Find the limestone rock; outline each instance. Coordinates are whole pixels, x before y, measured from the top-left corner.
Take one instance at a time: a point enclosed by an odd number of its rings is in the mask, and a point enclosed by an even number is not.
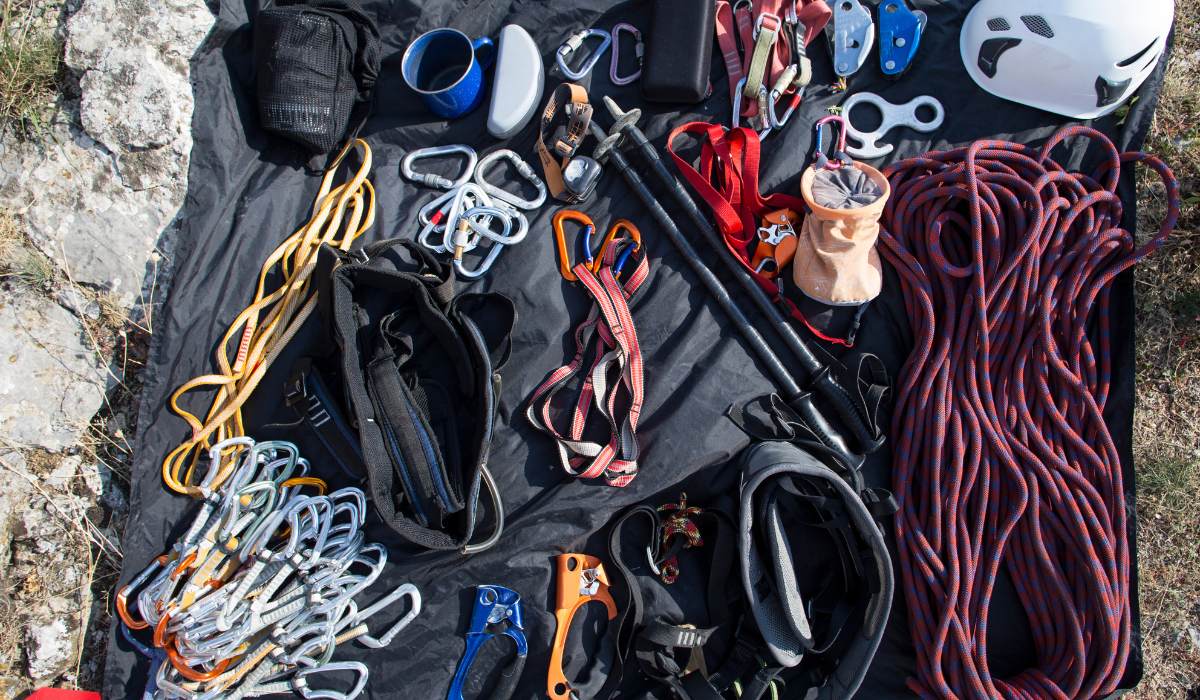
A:
[[[148,45],[128,47],[118,46],[103,54],[99,62],[84,73],[81,79],[81,119],[86,132],[114,153],[136,149],[159,149],[180,140],[187,128],[192,106],[189,86],[183,76],[162,63],[156,50]],[[138,109],[129,109],[130,104],[138,105]]]
[[[17,444],[57,451],[73,444],[88,421],[102,405],[106,384],[106,369],[82,338],[78,321],[67,311],[50,300],[33,293],[16,293],[0,298],[0,383],[0,433]]]
[[[33,680],[53,679],[66,671],[72,665],[75,648],[75,635],[70,634],[66,619],[59,617],[49,620],[34,618],[25,626],[25,647],[27,659],[27,671]]]

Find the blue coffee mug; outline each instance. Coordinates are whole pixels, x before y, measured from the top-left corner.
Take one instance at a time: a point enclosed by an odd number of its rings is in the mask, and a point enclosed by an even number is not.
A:
[[[402,72],[405,82],[420,95],[429,110],[440,117],[451,119],[463,116],[478,106],[484,93],[483,71],[490,66],[495,56],[495,51],[488,51],[486,57],[481,58],[476,55],[481,48],[494,46],[489,37],[481,37],[473,41],[462,32],[452,28],[441,28],[426,32],[411,42],[402,59]]]

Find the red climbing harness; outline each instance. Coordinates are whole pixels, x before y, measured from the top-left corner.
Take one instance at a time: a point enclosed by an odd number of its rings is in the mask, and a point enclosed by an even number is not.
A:
[[[1129,527],[1120,456],[1104,416],[1111,381],[1110,300],[1112,280],[1161,245],[1178,217],[1179,189],[1174,176],[1161,159],[1141,153],[1123,153],[1096,130],[1071,126],[1056,133],[1042,148],[990,140],[897,163],[886,170],[894,191],[882,218],[881,250],[898,274],[915,343],[901,377],[892,426],[897,549],[918,666],[909,686],[922,697],[1087,698],[1107,696],[1118,687],[1132,646]],[[1033,635],[1035,665],[1007,678],[994,678],[988,665],[988,615],[993,592],[1002,569],[1012,581]],[[1125,163],[1145,164],[1163,180],[1169,212],[1157,235],[1139,248],[1126,229],[1117,184]],[[1075,135],[1089,139],[1104,152],[1099,168],[1090,175],[1070,172],[1049,156],[1054,148]]]
[[[636,431],[644,397],[643,360],[628,301],[636,294],[650,273],[638,228],[624,218],[613,224],[599,253],[592,253],[590,237],[596,229],[589,218],[578,212],[563,209],[553,219],[561,255],[568,250],[561,224],[568,219],[584,224],[582,247],[583,257],[569,268],[595,302],[586,320],[575,331],[576,353],[569,363],[553,371],[534,392],[526,412],[531,425],[555,439],[563,468],[567,473],[580,478],[602,477],[611,486],[627,486],[637,474],[639,452]],[[584,357],[594,344],[593,361],[583,378],[568,431],[560,431],[554,424],[551,407],[555,395],[584,370]],[[608,422],[609,436],[605,444],[584,439],[588,417],[594,408]],[[624,267],[634,255],[638,262],[622,285],[620,279]]]
[[[761,195],[759,188],[759,170],[761,154],[761,143],[756,133],[748,128],[726,129],[720,125],[703,122],[689,122],[672,130],[667,141],[667,149],[678,171],[696,193],[708,204],[717,227],[729,251],[775,302],[781,304],[794,319],[802,323],[817,337],[824,341],[848,347],[853,344],[848,340],[831,336],[814,327],[792,302],[781,295],[780,287],[775,282],[754,269],[752,259],[759,240],[757,231],[766,215],[779,210],[807,211],[807,206],[801,197],[780,193]],[[700,139],[700,154],[696,168],[675,151],[679,137],[686,134]]]

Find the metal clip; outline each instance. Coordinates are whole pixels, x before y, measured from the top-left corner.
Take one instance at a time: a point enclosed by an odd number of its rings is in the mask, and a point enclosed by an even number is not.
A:
[[[497,585],[479,585],[476,590],[470,625],[465,636],[466,646],[447,696],[447,700],[462,700],[464,686],[472,664],[482,646],[494,636],[506,636],[512,639],[516,646],[516,655],[503,674],[503,679],[491,696],[497,700],[504,700],[512,694],[527,656],[527,642],[524,632],[521,598],[518,593],[508,588]]]
[[[545,202],[547,195],[546,186],[534,170],[519,154],[509,149],[499,149],[488,154],[479,160],[474,173],[474,180],[489,195],[517,208],[525,210],[533,210],[539,208]],[[489,183],[486,179],[487,171],[501,159],[506,159],[513,165],[519,175],[535,187],[538,194],[532,199],[524,199],[515,194]]]
[[[418,149],[407,154],[401,162],[401,173],[408,180],[438,189],[450,189],[461,185],[469,181],[473,174],[477,163],[477,155],[474,149],[466,145],[446,145]],[[447,155],[456,153],[461,154],[466,157],[466,164],[460,175],[454,180],[432,173],[420,173],[413,170],[413,165],[417,160]]]
[[[589,28],[577,32],[569,37],[557,50],[556,60],[558,68],[567,79],[577,81],[588,75],[610,45],[613,37],[605,30]],[[579,49],[587,39],[594,37],[601,38],[601,43],[578,70],[571,69],[569,63],[575,51]]]
[[[614,25],[611,35],[612,41],[609,77],[613,85],[626,85],[632,83],[640,77],[644,61],[644,54],[645,48],[640,29],[630,24],[622,22]],[[632,34],[635,40],[635,51],[638,67],[635,72],[623,77],[619,75],[619,63],[620,35],[622,31]]]
[[[882,72],[888,76],[895,77],[907,70],[914,58],[927,23],[927,15],[922,11],[912,11],[904,0],[885,0],[879,7],[880,63]]]
[[[350,619],[350,625],[356,628],[362,625],[362,633],[356,636],[357,641],[368,647],[377,649],[387,647],[395,637],[399,633],[419,615],[422,605],[422,599],[419,591],[412,583],[405,583],[396,588],[389,595],[365,609],[361,610]],[[365,625],[365,621],[384,608],[391,605],[403,597],[408,597],[410,601],[409,611],[381,636],[375,637],[369,634]]]
[[[608,620],[613,620],[617,614],[617,608],[609,591],[609,582],[601,561],[597,558],[586,554],[567,553],[556,556],[557,569],[556,632],[552,648],[547,679],[547,695],[554,700],[564,700],[576,696],[562,668],[564,648],[573,617],[582,606],[592,601],[599,601],[606,606]]]
[[[368,678],[368,671],[365,665],[359,662],[347,661],[343,662],[331,662],[311,667],[296,670],[291,682],[292,688],[307,700],[352,700],[360,695],[364,689]],[[355,683],[349,691],[345,692],[330,690],[313,690],[309,687],[307,677],[336,671],[353,671],[356,677]]]
[[[833,62],[836,74],[842,77],[847,77],[858,71],[866,60],[874,44],[874,24],[870,12],[857,0],[838,0],[834,3],[833,20]]]
[[[892,144],[878,143],[889,130],[898,126],[906,127],[922,133],[929,133],[940,127],[944,118],[944,107],[935,97],[927,95],[917,97],[904,104],[891,103],[875,93],[863,92],[852,95],[842,106],[842,114],[844,118],[847,137],[861,144],[860,146],[851,145],[846,147],[846,152],[852,156],[865,159],[879,158],[891,153],[894,148]],[[874,131],[864,132],[857,129],[852,124],[853,109],[864,102],[877,108],[882,116],[880,124]],[[927,121],[922,121],[918,116],[916,111],[922,107],[930,109],[934,117]]]

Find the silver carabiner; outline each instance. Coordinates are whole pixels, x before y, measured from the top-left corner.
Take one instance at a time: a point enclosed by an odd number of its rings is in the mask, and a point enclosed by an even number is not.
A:
[[[564,76],[570,80],[580,80],[589,74],[611,43],[612,37],[606,30],[590,28],[581,30],[572,35],[557,49],[556,62],[558,67]],[[587,39],[594,37],[601,37],[601,43],[578,70],[570,69],[569,62],[573,55],[583,44]]]
[[[545,202],[547,195],[546,186],[534,170],[519,154],[509,149],[499,149],[488,154],[479,160],[474,175],[474,180],[488,194],[517,208],[527,210],[537,209]],[[537,195],[532,199],[526,200],[513,193],[491,184],[486,179],[487,171],[502,158],[510,161],[520,176],[537,188]]]
[[[401,173],[408,180],[434,188],[443,189],[450,189],[463,184],[469,180],[473,173],[477,162],[477,155],[474,149],[462,144],[438,146],[418,149],[407,154],[401,162]],[[420,173],[413,170],[413,165],[417,160],[453,154],[461,154],[466,157],[467,161],[462,173],[454,180],[432,173]]]
[[[292,688],[307,700],[352,700],[360,695],[365,687],[369,673],[367,667],[360,662],[345,661],[328,663],[311,667],[297,669],[291,680]],[[308,684],[306,677],[332,671],[353,671],[356,675],[356,683],[349,691],[345,692],[330,690],[312,690]]]
[[[422,606],[422,598],[418,589],[412,583],[406,583],[399,586],[384,598],[370,606],[357,612],[351,619],[351,624],[355,628],[362,627],[362,632],[356,637],[357,641],[370,648],[378,649],[387,647],[399,632],[409,625],[420,613]],[[408,597],[410,601],[410,610],[382,635],[376,637],[369,634],[366,621],[384,608],[391,605],[404,597]]]

